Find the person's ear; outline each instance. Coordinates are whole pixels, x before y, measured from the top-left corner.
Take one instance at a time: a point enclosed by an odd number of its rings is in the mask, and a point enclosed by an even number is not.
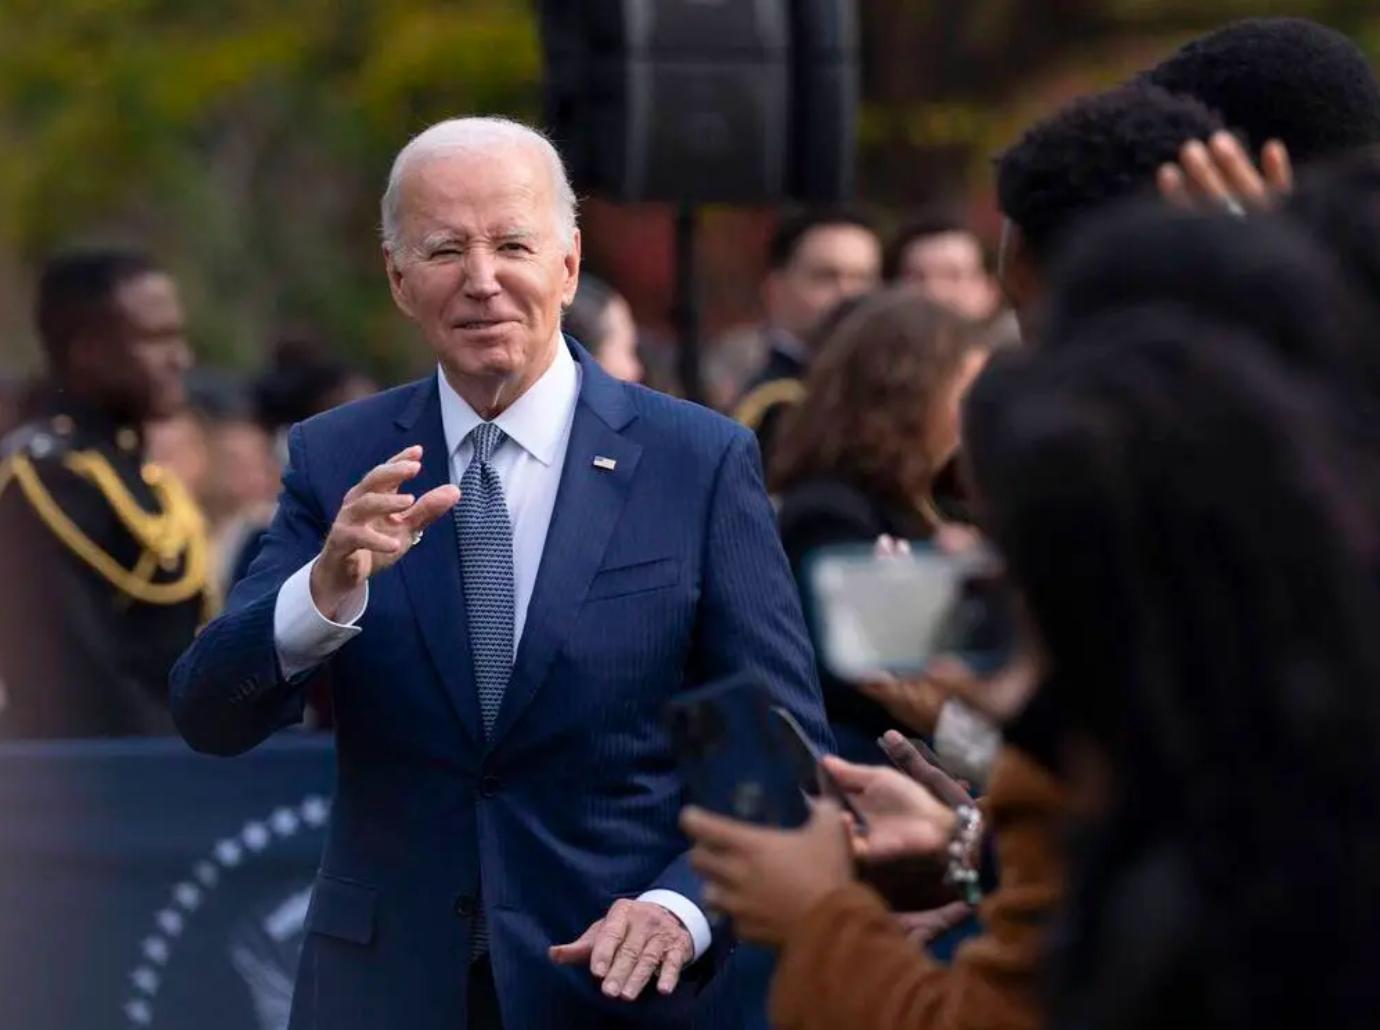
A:
[[[401,265],[395,255],[394,249],[386,243],[383,248],[383,252],[390,289],[395,304],[407,318],[415,320],[415,314],[408,293]]]
[[[582,239],[580,231],[576,229],[573,235],[572,242],[563,259],[565,275],[562,293],[562,308],[568,308],[573,301],[578,288],[582,249]]]

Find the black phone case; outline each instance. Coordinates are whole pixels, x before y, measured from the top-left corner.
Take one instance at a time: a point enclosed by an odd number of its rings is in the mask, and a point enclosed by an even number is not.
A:
[[[688,801],[712,812],[763,825],[794,828],[808,819],[808,805],[800,788],[794,756],[788,753],[771,711],[772,701],[764,689],[750,682],[732,681],[691,692],[668,703],[667,714],[675,751],[685,777]]]

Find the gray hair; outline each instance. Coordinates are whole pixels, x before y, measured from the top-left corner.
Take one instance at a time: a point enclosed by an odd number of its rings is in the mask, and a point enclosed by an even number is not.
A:
[[[577,201],[560,155],[550,140],[539,131],[516,121],[499,117],[466,117],[446,120],[432,125],[413,138],[400,150],[393,163],[381,202],[381,229],[384,246],[395,255],[401,249],[400,228],[401,184],[409,165],[419,158],[447,152],[519,147],[536,148],[547,162],[554,187],[557,225],[562,243],[567,247],[573,245],[577,224]]]

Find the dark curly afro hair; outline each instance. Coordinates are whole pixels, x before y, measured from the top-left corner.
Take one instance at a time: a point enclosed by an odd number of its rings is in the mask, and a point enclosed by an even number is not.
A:
[[[1175,95],[1151,83],[1136,81],[1105,92],[1078,99],[1028,129],[1018,142],[997,158],[997,197],[1002,212],[1019,227],[1029,248],[1040,262],[1046,260],[1075,223],[1114,202],[1125,200],[1154,188],[1155,174],[1160,165],[1176,159],[1182,144],[1191,139],[1206,139],[1224,127],[1222,121],[1206,106],[1193,98]]]
[[[1343,33],[1302,18],[1256,18],[1233,23],[1192,41],[1145,74],[1145,79],[1173,92],[1194,96],[1219,113],[1230,128],[1242,134],[1256,151],[1273,138],[1284,142],[1296,162],[1305,163],[1380,143],[1380,85],[1363,51]]]

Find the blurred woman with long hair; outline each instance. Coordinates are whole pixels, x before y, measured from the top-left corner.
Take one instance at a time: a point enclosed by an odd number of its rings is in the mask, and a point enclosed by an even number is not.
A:
[[[782,419],[769,472],[769,485],[780,497],[779,524],[786,553],[800,582],[808,556],[820,548],[838,543],[873,543],[881,534],[904,539],[928,539],[944,521],[933,494],[934,480],[959,448],[959,402],[988,356],[979,331],[964,320],[907,289],[893,288],[861,299],[831,322],[806,381],[806,397]],[[843,683],[821,669],[826,708],[842,755],[864,761],[884,760],[875,742],[899,717],[873,696],[884,691],[893,708],[909,703],[908,695],[893,702],[890,685]],[[916,713],[901,711],[902,720],[913,724]]]

